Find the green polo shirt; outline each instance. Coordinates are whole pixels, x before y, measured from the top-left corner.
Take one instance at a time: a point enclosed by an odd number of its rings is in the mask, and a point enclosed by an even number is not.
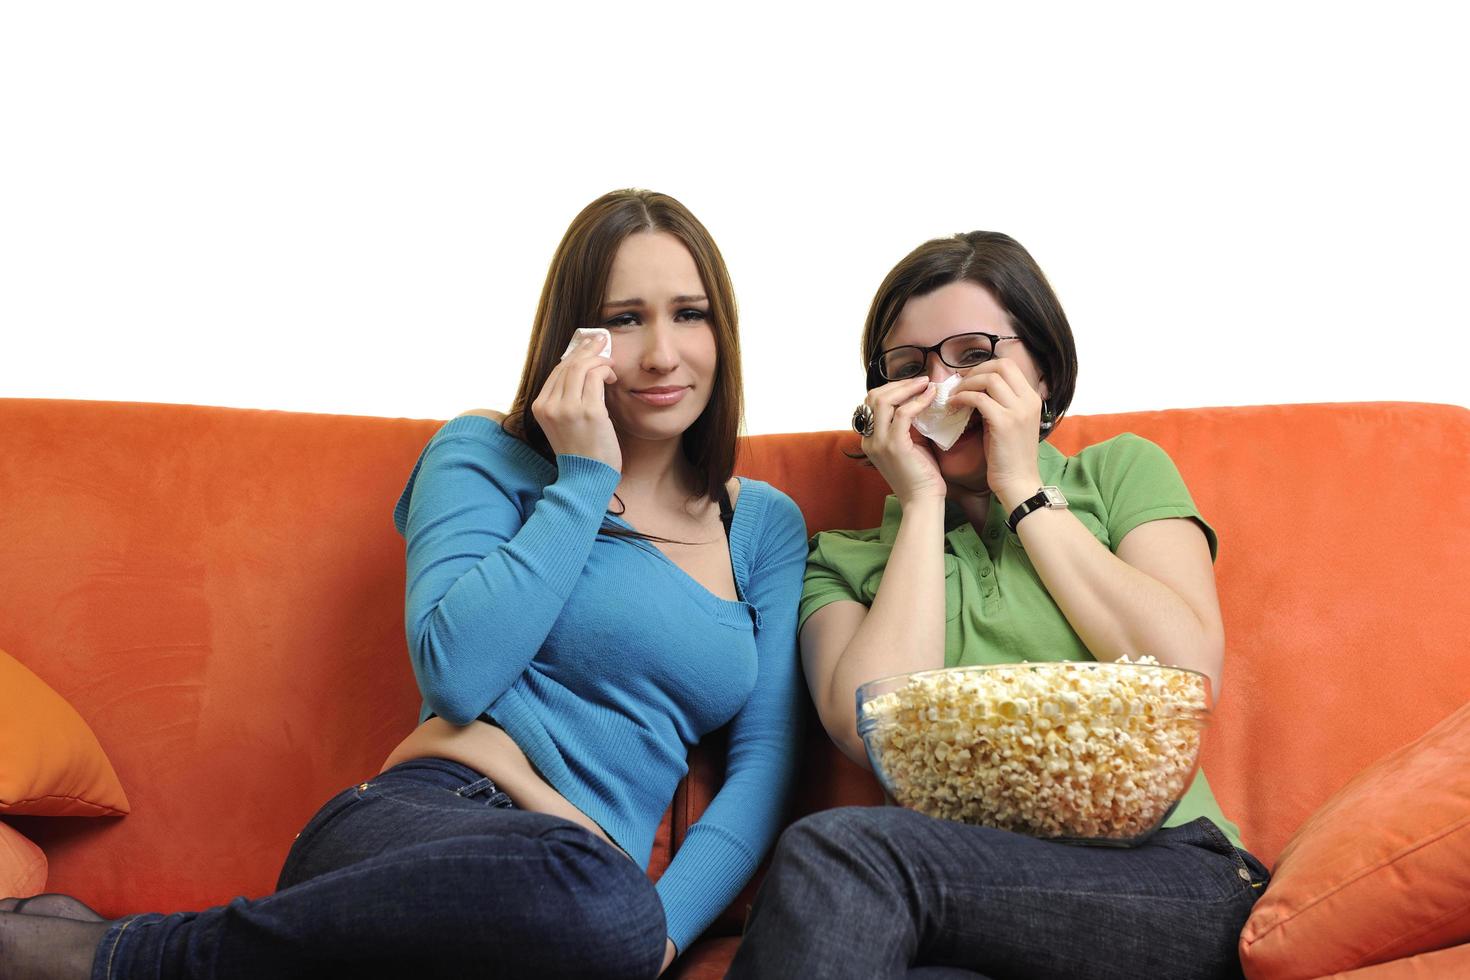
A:
[[[946,666],[1094,659],[1048,592],[1028,558],[1018,537],[1008,529],[1000,503],[992,498],[983,533],[978,533],[956,506],[947,509],[944,565],[946,586]],[[1067,457],[1046,442],[1039,445],[1039,468],[1043,483],[1061,488],[1075,517],[1112,552],[1130,531],[1148,521],[1169,518],[1192,518],[1206,534],[1213,559],[1217,549],[1216,533],[1202,519],[1172,461],[1158,445],[1132,434],[1123,434]],[[878,590],[900,524],[901,509],[895,496],[886,500],[882,524],[877,529],[820,532],[812,538],[799,614],[799,627],[818,609],[833,601],[848,600],[870,605]],[[1165,826],[1178,826],[1202,816],[1208,817],[1240,848],[1239,829],[1224,818],[1201,770]]]

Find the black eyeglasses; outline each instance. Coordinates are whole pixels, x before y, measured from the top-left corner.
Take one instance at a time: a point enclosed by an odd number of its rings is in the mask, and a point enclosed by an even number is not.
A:
[[[871,362],[886,381],[898,381],[916,377],[924,373],[929,353],[936,353],[944,364],[956,370],[972,368],[995,357],[995,347],[1000,341],[1022,339],[1015,335],[1000,336],[982,332],[971,332],[948,337],[933,346],[902,345],[883,351]]]

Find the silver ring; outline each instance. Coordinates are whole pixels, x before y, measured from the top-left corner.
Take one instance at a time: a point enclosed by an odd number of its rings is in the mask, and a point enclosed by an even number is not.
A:
[[[872,408],[864,402],[854,410],[852,417],[852,428],[863,438],[869,437],[873,434],[875,421]]]

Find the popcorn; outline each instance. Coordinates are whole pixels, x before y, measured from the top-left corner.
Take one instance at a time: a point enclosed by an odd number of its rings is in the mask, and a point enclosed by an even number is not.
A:
[[[1047,837],[1128,841],[1151,833],[1186,789],[1195,771],[1208,704],[1205,679],[1195,672],[1160,666],[1153,657],[1137,661],[1022,664],[919,672],[897,682],[900,686],[864,700],[859,707],[859,729],[884,787],[902,805],[933,816]]]

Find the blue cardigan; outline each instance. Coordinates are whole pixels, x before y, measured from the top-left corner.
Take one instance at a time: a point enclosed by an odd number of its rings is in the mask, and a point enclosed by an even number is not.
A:
[[[628,527],[605,510],[620,480],[617,470],[590,458],[560,454],[554,465],[485,416],[462,416],[444,425],[423,450],[395,510],[395,523],[407,542],[406,632],[424,711],[458,725],[484,716],[503,728],[554,788],[585,813],[646,869],[659,822],[687,768],[687,752],[705,733],[731,724],[726,781],[657,884],[671,940],[683,951],[738,894],[778,832],[795,770],[799,716],[795,622],[807,551],[804,520],[791,499],[765,482],[742,479],[728,537],[739,602],[715,597],[648,542],[599,534],[604,523]]]

